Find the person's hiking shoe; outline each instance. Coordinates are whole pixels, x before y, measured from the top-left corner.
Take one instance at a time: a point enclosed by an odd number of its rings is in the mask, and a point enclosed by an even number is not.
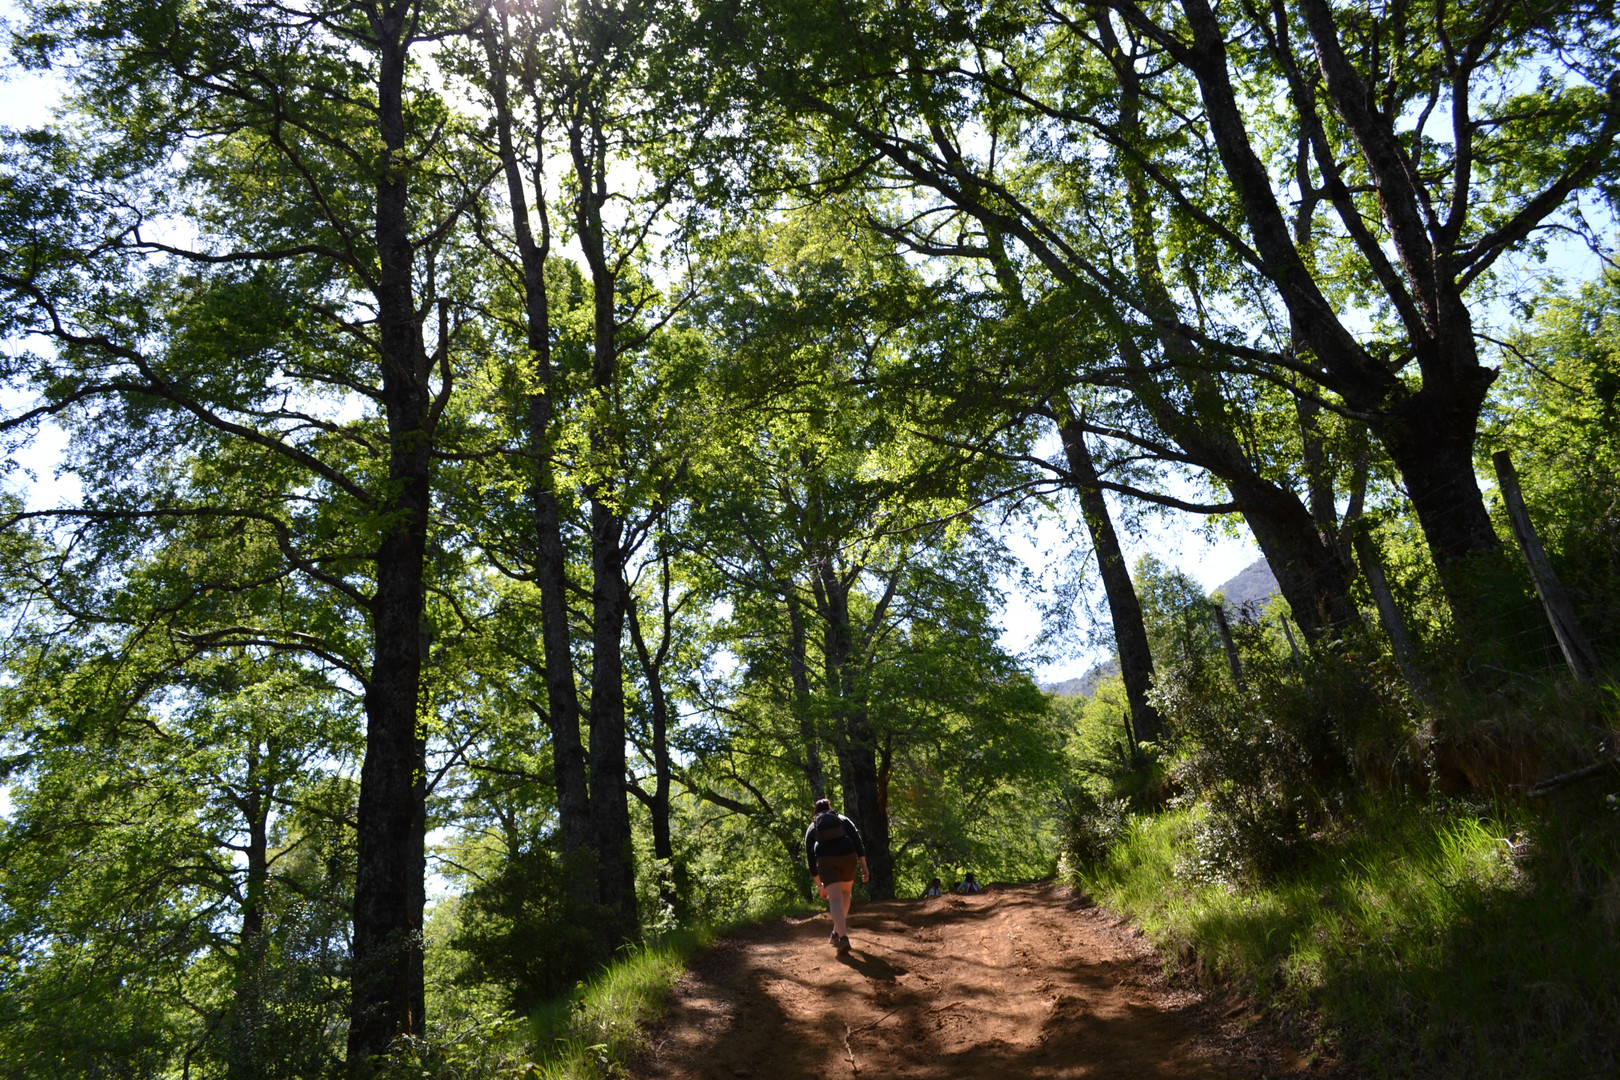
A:
[[[838,954],[842,955],[850,953],[850,939],[846,936],[839,936],[835,934]]]
[[[840,936],[835,930],[830,934],[829,944],[839,948],[842,942]],[[841,947],[839,951],[843,951]]]

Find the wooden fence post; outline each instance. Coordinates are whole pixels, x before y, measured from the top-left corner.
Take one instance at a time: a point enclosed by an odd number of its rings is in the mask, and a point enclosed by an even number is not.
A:
[[[1279,612],[1278,617],[1279,624],[1290,647],[1294,663],[1303,671],[1304,667],[1303,657],[1290,628],[1287,615]]]
[[[1352,531],[1352,544],[1362,571],[1375,602],[1381,624],[1391,645],[1393,656],[1414,693],[1425,700],[1429,697],[1429,687],[1416,662],[1417,654],[1409,636],[1403,616],[1393,597],[1376,548],[1369,534],[1358,520]]]
[[[1506,449],[1492,455],[1504,503],[1515,538],[1528,567],[1536,590],[1573,677],[1580,683],[1591,683],[1599,670],[1595,652],[1579,626],[1573,609],[1548,559],[1526,510],[1516,470]]]
[[[1248,694],[1248,688],[1243,674],[1240,660],[1222,603],[1217,601],[1212,604],[1216,628],[1226,655],[1235,686],[1241,693]]]

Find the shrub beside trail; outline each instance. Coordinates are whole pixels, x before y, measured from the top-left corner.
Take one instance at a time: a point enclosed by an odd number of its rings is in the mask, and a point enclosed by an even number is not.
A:
[[[1156,693],[1176,741],[1153,749],[1163,779],[1155,801],[1141,798],[1142,766],[1085,752],[1098,744],[1094,710],[1082,714],[1075,746],[1086,791],[1068,799],[1064,874],[1101,903],[1139,924],[1172,967],[1308,1023],[1318,1055],[1357,1077],[1569,1078],[1620,1074],[1620,767],[1539,798],[1527,798],[1525,780],[1599,758],[1614,741],[1605,694],[1551,684],[1444,688],[1419,704],[1398,678],[1383,679],[1348,646],[1296,656],[1266,643],[1262,627],[1249,628],[1242,690],[1215,663],[1167,665]]]
[[[1318,1053],[1340,1060],[1350,1075],[1370,1077],[1455,1076],[1522,1079],[1614,1076],[1620,1068],[1620,913],[1620,814],[1611,801],[1589,792],[1540,814],[1457,802],[1422,805],[1373,799],[1352,809],[1353,825],[1323,837],[1287,873],[1241,884],[1215,876],[1197,853],[1208,810],[1184,808],[1133,820],[1102,862],[1077,869],[1072,877],[1100,902],[1138,923],[1167,959],[1211,986],[1225,986],[1264,1005],[1312,1018]]]
[[[715,939],[716,931],[707,929],[674,932],[627,951],[570,993],[541,1002],[526,1016],[496,1008],[448,1014],[425,1038],[400,1042],[379,1073],[379,1080],[438,1080],[504,1077],[525,1080],[591,1080],[623,1074],[624,1065],[644,1048],[644,1030],[663,1014],[671,988],[684,972],[688,959]],[[463,995],[456,1000],[465,1005],[471,998]]]

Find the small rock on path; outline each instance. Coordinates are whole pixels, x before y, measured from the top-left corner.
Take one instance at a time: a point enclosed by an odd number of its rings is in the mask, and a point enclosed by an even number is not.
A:
[[[1217,1011],[1201,994],[1167,985],[1151,950],[1129,927],[1056,885],[993,887],[980,895],[862,904],[849,921],[853,952],[840,958],[828,943],[828,916],[784,919],[743,929],[704,953],[677,985],[668,1013],[631,1075],[649,1080],[820,1080],[830,1077],[978,1080],[1023,1077],[1152,1080],[1235,1080],[1306,1071],[1297,1057]]]

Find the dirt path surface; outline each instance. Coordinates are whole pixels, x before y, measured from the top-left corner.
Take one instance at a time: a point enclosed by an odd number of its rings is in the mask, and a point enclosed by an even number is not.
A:
[[[1240,1033],[1237,1010],[1224,1015],[1200,995],[1166,985],[1148,947],[1131,929],[1054,885],[996,887],[981,895],[863,904],[850,919],[851,954],[839,958],[828,942],[829,918],[786,919],[746,929],[716,944],[678,984],[667,1019],[653,1032],[652,1048],[631,1074],[649,1080],[801,1080],[858,1075],[873,1078],[1129,1078],[1133,1080],[1222,1080],[1287,1074],[1297,1067],[1273,1042]]]

